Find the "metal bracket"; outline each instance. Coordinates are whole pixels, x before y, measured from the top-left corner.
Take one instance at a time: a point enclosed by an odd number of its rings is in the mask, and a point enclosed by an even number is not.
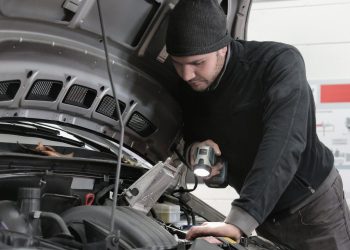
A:
[[[168,158],[164,163],[160,162],[158,163],[142,176],[132,185],[128,189],[124,190],[126,197],[125,197],[130,206],[135,209],[147,213],[151,209],[161,196],[166,190],[168,188],[178,180],[178,176],[182,169],[182,165],[176,168],[171,165],[170,166],[171,158]]]
[[[82,1],[83,0],[66,0],[63,5],[63,9],[64,8],[73,12],[76,13],[78,9],[79,5]]]

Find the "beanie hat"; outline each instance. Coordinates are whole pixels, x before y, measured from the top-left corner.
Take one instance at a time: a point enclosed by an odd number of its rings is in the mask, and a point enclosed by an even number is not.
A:
[[[180,0],[173,10],[170,15],[169,20],[166,38],[166,46],[168,54],[175,56],[187,56],[205,54],[216,51],[224,47],[230,43],[231,38],[227,31],[226,24],[226,16],[218,2],[218,0]]]

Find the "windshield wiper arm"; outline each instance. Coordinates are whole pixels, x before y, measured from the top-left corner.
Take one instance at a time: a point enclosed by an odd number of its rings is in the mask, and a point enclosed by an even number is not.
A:
[[[12,123],[0,122],[0,132],[3,132],[17,135],[30,136],[40,137],[42,138],[51,140],[65,143],[76,146],[81,147],[85,146],[85,142],[78,141],[68,138],[63,137],[59,135],[60,133],[58,130],[41,127],[34,126],[25,124],[20,124]]]
[[[99,150],[99,151],[111,154],[114,156],[118,154],[115,152],[109,147],[105,145],[103,145],[95,141],[90,138],[80,135],[79,134],[68,130],[64,128],[62,130],[66,131],[64,132],[73,136],[80,141]],[[40,123],[38,124],[34,124],[30,123],[29,125],[40,129],[44,129],[51,130],[55,131],[55,129],[50,127],[44,127],[44,125]],[[29,124],[25,122],[23,122],[19,122],[22,124]],[[45,126],[49,126],[51,125],[47,125]]]

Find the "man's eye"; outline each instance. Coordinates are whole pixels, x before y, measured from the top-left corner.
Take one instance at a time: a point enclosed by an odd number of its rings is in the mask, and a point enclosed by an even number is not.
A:
[[[203,61],[198,61],[200,62],[196,62],[193,64],[197,66],[203,64],[205,62]]]

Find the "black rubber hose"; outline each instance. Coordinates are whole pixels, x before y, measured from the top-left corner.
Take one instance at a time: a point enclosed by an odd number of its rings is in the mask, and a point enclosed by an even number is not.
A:
[[[67,226],[62,218],[58,215],[54,213],[48,212],[34,211],[36,212],[32,212],[32,216],[35,218],[41,218],[39,217],[48,218],[55,220],[60,228],[62,230],[63,234],[67,235],[71,237],[73,237],[70,232]]]

